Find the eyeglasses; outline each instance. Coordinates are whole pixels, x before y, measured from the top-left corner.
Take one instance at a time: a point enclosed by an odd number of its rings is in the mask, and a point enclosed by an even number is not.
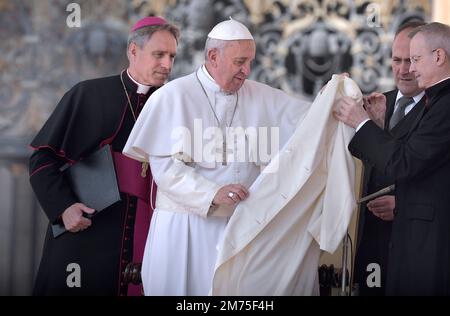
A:
[[[422,57],[422,55],[413,55],[415,56],[411,56],[410,59],[412,64],[415,64],[419,62]],[[433,49],[430,53],[435,53],[433,52],[437,51],[437,49]]]

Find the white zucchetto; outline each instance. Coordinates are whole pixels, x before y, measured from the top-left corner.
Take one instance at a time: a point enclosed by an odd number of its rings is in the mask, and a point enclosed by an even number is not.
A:
[[[212,29],[208,35],[209,38],[228,41],[235,40],[254,40],[253,36],[245,25],[235,20],[230,17],[230,19],[219,23]]]

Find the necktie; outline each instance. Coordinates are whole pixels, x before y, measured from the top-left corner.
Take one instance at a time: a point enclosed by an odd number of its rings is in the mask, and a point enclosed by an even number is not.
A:
[[[390,129],[394,128],[397,123],[405,116],[405,109],[406,107],[414,102],[414,99],[410,97],[401,97],[397,102],[397,108],[393,114],[390,120],[389,125],[389,129]]]

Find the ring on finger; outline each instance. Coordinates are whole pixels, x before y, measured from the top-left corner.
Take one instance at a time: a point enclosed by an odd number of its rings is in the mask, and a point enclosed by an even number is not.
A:
[[[229,199],[230,198],[233,198],[235,194],[235,193],[230,191],[228,194]]]

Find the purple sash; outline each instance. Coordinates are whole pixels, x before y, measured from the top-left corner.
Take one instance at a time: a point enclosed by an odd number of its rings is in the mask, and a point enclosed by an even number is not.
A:
[[[127,157],[118,152],[113,152],[117,178],[120,192],[126,193],[130,195],[138,197],[134,229],[133,244],[133,262],[141,263],[143,259],[144,250],[153,210],[151,206],[156,202],[156,184],[154,184],[150,169],[149,167],[145,178],[141,176],[142,168],[142,163]],[[130,283],[128,286],[128,296],[141,296],[142,287]],[[151,197],[152,203],[149,202]]]

